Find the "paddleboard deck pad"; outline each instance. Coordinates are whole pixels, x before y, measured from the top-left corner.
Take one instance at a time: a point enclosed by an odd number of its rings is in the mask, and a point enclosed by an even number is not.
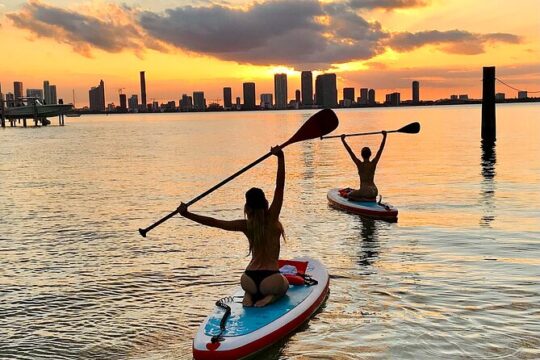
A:
[[[353,190],[349,188],[343,189],[336,188],[328,191],[327,197],[331,206],[352,213],[367,217],[378,219],[382,219],[390,221],[397,221],[398,209],[392,205],[375,201],[355,201],[347,199],[347,194]]]
[[[306,281],[299,285],[290,285],[286,295],[275,302],[263,307],[243,307],[242,302],[244,292],[240,287],[232,296],[219,300],[225,303],[226,307],[219,306],[216,302],[214,310],[203,322],[200,326],[193,342],[193,355],[196,360],[219,359],[241,359],[252,356],[284,338],[299,326],[308,320],[321,306],[329,291],[329,275],[327,270],[320,261],[307,257],[303,257],[290,260],[280,260],[281,271],[287,272],[292,266],[298,269],[298,275],[292,274],[283,274],[290,279],[290,283],[295,283],[295,278],[300,277]],[[223,320],[227,306],[230,310],[230,314]]]

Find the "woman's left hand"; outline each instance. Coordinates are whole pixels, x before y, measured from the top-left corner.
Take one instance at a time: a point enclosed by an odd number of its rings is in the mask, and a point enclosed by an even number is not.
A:
[[[273,147],[271,147],[271,153],[276,156],[279,157],[283,157],[284,155],[283,151],[282,150],[281,146],[277,145]]]
[[[177,209],[178,213],[183,216],[185,216],[188,212],[188,207],[183,201]]]

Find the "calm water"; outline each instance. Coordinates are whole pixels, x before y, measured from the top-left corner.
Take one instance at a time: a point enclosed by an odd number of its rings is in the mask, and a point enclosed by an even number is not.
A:
[[[67,119],[67,127],[4,129],[0,133],[0,359],[190,359],[191,341],[201,321],[212,310],[215,300],[231,293],[248,261],[246,240],[243,235],[207,228],[180,218],[171,219],[142,238],[136,232],[192,198],[267,152],[270,146],[286,141],[313,111],[95,116]],[[419,135],[390,134],[375,180],[385,200],[400,208],[398,223],[370,221],[329,208],[325,193],[332,187],[357,186],[355,168],[338,139],[293,144],[286,148],[287,180],[282,219],[287,235],[283,258],[308,254],[325,262],[331,275],[331,293],[322,310],[298,332],[260,357],[270,359],[295,359],[540,358],[540,105],[497,105],[498,140],[494,149],[480,148],[480,106],[467,106],[337,111],[341,123],[337,133],[396,129],[415,120],[423,125]],[[242,218],[244,192],[251,186],[260,186],[270,195],[274,187],[276,160],[271,158],[191,207],[193,211],[226,219]],[[355,151],[366,144],[376,151],[381,135],[349,139]]]

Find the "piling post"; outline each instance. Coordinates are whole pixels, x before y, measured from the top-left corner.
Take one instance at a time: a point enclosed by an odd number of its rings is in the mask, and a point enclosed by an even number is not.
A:
[[[495,67],[483,67],[483,84],[482,107],[482,121],[481,134],[482,140],[489,142],[494,142],[496,139],[496,117],[495,94]]]

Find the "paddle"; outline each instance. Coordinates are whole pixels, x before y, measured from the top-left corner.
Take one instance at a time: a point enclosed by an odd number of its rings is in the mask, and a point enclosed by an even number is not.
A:
[[[330,109],[323,109],[309,118],[291,138],[279,147],[283,148],[293,143],[321,137],[331,132],[337,128],[338,124],[338,119],[334,112]],[[272,155],[269,151],[268,153],[211,188],[185,204],[188,206],[191,205],[208,195],[225,184]],[[146,233],[178,213],[178,209],[169,214],[148,227],[144,229],[138,229],[141,236],[146,237]]]
[[[420,124],[417,122],[413,122],[397,130],[387,131],[387,133],[391,133],[396,132],[414,134],[418,133],[420,130]],[[381,134],[381,130],[376,132],[357,133],[349,134],[343,134],[347,137],[353,136],[370,135],[377,134]],[[331,136],[321,136],[321,139],[338,138],[342,136],[340,135],[335,135]]]

